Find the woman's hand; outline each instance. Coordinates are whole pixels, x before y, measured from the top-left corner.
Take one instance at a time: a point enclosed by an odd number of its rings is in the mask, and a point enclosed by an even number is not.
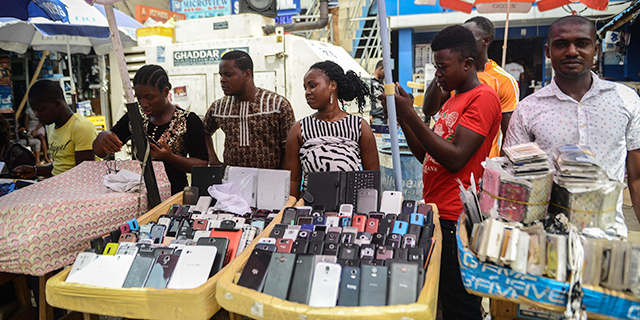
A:
[[[115,133],[108,131],[99,134],[96,140],[100,145],[108,154],[112,154],[121,151],[123,143],[119,139]]]
[[[150,147],[150,155],[155,159],[164,161],[168,161],[174,154],[168,145],[163,141],[159,141],[158,143],[162,146],[160,147],[159,147],[153,143],[149,143]]]

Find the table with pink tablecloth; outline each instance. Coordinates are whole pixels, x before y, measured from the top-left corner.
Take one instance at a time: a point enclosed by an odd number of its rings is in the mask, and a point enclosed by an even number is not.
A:
[[[103,183],[103,178],[107,171],[106,161],[87,161],[66,172],[30,186],[13,192],[0,198],[0,272],[16,273],[40,276],[73,263],[78,253],[88,248],[90,239],[107,234],[129,220],[140,216],[148,211],[146,188],[140,193],[120,193],[108,190]],[[153,165],[161,198],[163,201],[171,196],[171,188],[162,163],[154,161]],[[124,169],[140,174],[141,169],[138,161],[116,161],[117,170]]]

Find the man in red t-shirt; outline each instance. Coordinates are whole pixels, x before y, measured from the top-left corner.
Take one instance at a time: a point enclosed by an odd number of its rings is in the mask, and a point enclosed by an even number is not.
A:
[[[481,319],[480,307],[476,297],[467,293],[463,285],[458,263],[455,230],[458,217],[463,210],[459,195],[458,178],[467,189],[470,184],[470,176],[473,172],[476,185],[483,172],[481,162],[488,156],[492,146],[492,142],[499,129],[501,118],[501,104],[495,90],[478,80],[474,61],[477,55],[476,43],[472,32],[461,26],[450,26],[436,34],[431,45],[434,55],[437,85],[445,92],[455,91],[455,95],[443,105],[433,131],[424,124],[414,110],[410,97],[400,86],[396,95],[397,117],[413,155],[423,163],[423,198],[427,203],[432,202],[438,206],[443,236],[439,299],[443,309],[443,319]]]

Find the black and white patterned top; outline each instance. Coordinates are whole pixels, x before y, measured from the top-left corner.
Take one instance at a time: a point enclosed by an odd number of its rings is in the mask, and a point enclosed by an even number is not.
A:
[[[313,116],[304,117],[300,122],[301,126],[301,133],[303,144],[300,149],[299,154],[306,185],[306,177],[309,172],[344,171],[356,171],[361,170],[362,164],[359,144],[361,137],[361,118],[350,114],[340,120],[335,122],[329,122],[317,119]]]

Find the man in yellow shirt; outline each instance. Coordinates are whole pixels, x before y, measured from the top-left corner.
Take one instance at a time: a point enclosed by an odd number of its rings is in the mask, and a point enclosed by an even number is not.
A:
[[[518,82],[507,71],[502,68],[494,61],[488,58],[488,49],[495,36],[495,29],[493,23],[485,17],[478,16],[467,20],[462,26],[466,28],[472,32],[476,40],[478,55],[475,61],[475,65],[480,82],[488,85],[494,89],[498,94],[500,100],[502,112],[502,118],[500,128],[500,134],[495,136],[489,157],[495,157],[500,155],[500,147],[498,144],[499,139],[503,142],[508,128],[510,117],[518,102],[519,93]],[[425,92],[425,98],[423,104],[423,111],[427,117],[435,115],[449,98],[451,93],[442,91],[436,84],[436,81],[432,81]]]
[[[16,172],[23,178],[30,178],[36,176],[42,176],[47,177],[65,172],[83,161],[92,161],[96,159],[91,145],[97,136],[97,132],[94,125],[87,119],[81,115],[74,113],[67,104],[61,87],[55,82],[48,80],[40,80],[31,87],[28,98],[32,109],[39,120],[46,125],[55,124],[49,127],[48,137],[49,143],[49,149],[53,157],[53,164],[41,166],[21,166],[16,168]]]

